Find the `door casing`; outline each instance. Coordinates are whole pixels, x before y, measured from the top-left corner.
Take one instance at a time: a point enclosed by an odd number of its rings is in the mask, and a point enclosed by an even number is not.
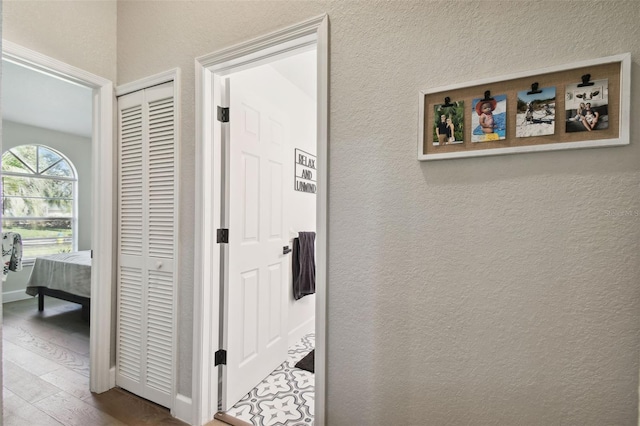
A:
[[[315,44],[317,51],[317,176],[318,185],[317,198],[316,287],[315,424],[322,426],[325,422],[326,378],[326,308],[328,227],[327,220],[328,192],[328,40],[329,22],[326,14],[272,33],[196,59],[196,232],[195,251],[193,380],[192,384],[193,424],[204,424],[212,419],[217,411],[218,391],[218,367],[214,367],[214,356],[219,347],[220,325],[218,307],[220,303],[221,278],[219,264],[224,260],[222,251],[216,241],[216,230],[220,228],[222,179],[221,172],[222,158],[221,143],[223,136],[228,137],[228,126],[223,126],[215,119],[217,106],[222,105],[222,94],[219,89],[221,78],[231,73],[267,63],[290,52]]]

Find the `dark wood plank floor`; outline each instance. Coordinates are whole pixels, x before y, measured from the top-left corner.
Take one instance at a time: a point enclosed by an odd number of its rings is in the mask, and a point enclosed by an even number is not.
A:
[[[4,415],[2,424],[6,426],[51,426],[146,425],[187,425],[170,416],[169,410],[117,388],[101,394],[94,394],[89,391],[89,324],[81,319],[81,305],[50,298],[46,299],[44,313],[37,312],[37,299],[32,299],[3,304],[3,321]],[[226,425],[215,420],[206,426]]]

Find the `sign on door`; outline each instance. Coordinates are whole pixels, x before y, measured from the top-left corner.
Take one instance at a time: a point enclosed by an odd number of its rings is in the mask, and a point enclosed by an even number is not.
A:
[[[315,194],[317,192],[316,177],[316,156],[296,148],[295,151],[295,178],[294,189],[297,191],[311,193]]]

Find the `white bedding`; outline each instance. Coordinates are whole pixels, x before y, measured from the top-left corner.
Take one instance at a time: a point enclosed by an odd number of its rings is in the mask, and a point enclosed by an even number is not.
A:
[[[64,253],[46,256],[36,258],[27,286],[26,293],[33,296],[38,294],[38,287],[45,287],[66,292],[80,296],[90,298],[91,292],[91,251],[78,251],[80,252]]]

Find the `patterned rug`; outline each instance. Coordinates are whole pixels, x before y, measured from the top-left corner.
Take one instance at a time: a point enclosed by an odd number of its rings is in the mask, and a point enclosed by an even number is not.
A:
[[[313,424],[314,406],[314,374],[297,368],[294,365],[315,348],[315,334],[308,334],[302,338],[300,342],[288,349],[288,359],[259,384],[248,394],[226,413],[232,416],[257,426],[308,426]]]

